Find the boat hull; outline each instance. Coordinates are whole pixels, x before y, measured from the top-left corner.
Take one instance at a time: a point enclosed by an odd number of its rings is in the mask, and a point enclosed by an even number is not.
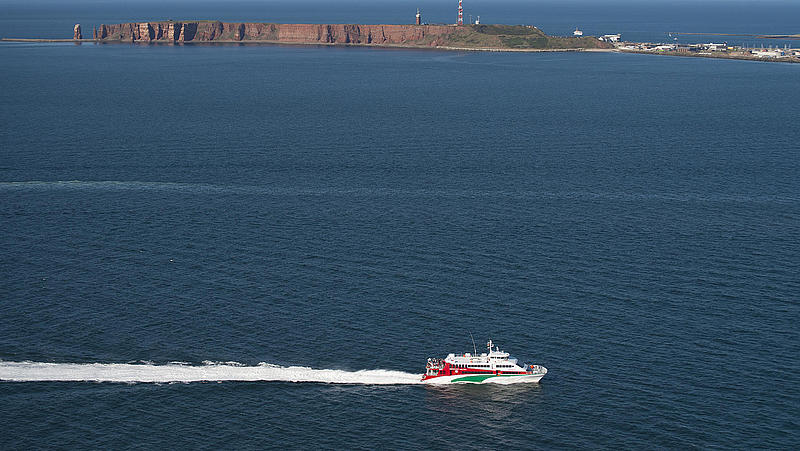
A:
[[[537,374],[526,374],[504,375],[489,374],[485,375],[469,375],[465,374],[445,376],[439,376],[423,380],[423,383],[435,385],[454,384],[499,384],[504,385],[522,383],[538,383],[545,374],[541,373]]]

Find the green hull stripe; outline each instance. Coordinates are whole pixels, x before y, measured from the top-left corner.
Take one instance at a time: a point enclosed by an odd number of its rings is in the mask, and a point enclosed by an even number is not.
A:
[[[505,375],[501,374],[500,375],[493,374],[489,375],[483,375],[467,376],[454,379],[450,382],[482,382],[489,378],[498,377],[506,377],[521,376],[525,376],[525,374],[509,374]]]

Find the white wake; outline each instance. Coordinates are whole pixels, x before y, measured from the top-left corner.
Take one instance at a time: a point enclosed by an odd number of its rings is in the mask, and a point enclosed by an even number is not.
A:
[[[0,381],[31,382],[65,381],[135,383],[154,383],[232,381],[268,381],[343,384],[388,385],[419,384],[421,375],[397,371],[375,369],[371,370],[348,371],[329,369],[315,369],[307,367],[295,366],[284,367],[260,362],[257,366],[247,366],[234,362],[206,362],[202,365],[192,365],[180,363],[172,363],[160,365],[147,363],[108,364],[104,363],[79,364],[73,363],[8,362],[0,361]]]

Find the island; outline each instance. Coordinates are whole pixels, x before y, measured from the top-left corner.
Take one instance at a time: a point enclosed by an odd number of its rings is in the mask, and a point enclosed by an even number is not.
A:
[[[259,43],[349,45],[399,47],[411,47],[466,50],[528,51],[613,49],[612,45],[592,37],[561,37],[549,36],[534,26],[512,25],[424,25],[303,24],[247,23],[212,21],[162,21],[156,22],[125,23],[109,25],[103,24],[93,29],[92,42],[126,42],[175,44],[198,43]],[[81,28],[76,24],[74,39],[82,40]]]
[[[421,48],[468,51],[525,52],[547,52],[590,51],[636,53],[696,57],[800,63],[800,49],[786,47],[748,48],[720,43],[692,44],[628,42],[621,40],[621,34],[612,34],[599,37],[585,36],[576,28],[573,37],[550,36],[534,26],[526,25],[476,24],[422,24],[418,12],[416,24],[290,24],[247,22],[224,22],[213,20],[134,22],[107,25],[103,24],[93,28],[91,38],[84,38],[80,23],[74,26],[72,39],[1,38],[0,41],[33,42],[72,42],[158,44],[180,45],[187,44],[279,44]],[[763,39],[785,38],[790,39],[800,38],[800,35],[733,35],[721,33],[709,33],[715,36],[745,36]],[[673,33],[677,35],[710,35],[707,33]]]

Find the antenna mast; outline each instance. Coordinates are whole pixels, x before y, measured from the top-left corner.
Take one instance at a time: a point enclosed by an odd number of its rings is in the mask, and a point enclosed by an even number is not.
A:
[[[463,25],[463,11],[462,0],[459,0],[458,19],[457,25]]]
[[[474,339],[470,331],[469,333],[472,341],[474,350],[474,354],[472,355],[477,355],[477,351]]]

